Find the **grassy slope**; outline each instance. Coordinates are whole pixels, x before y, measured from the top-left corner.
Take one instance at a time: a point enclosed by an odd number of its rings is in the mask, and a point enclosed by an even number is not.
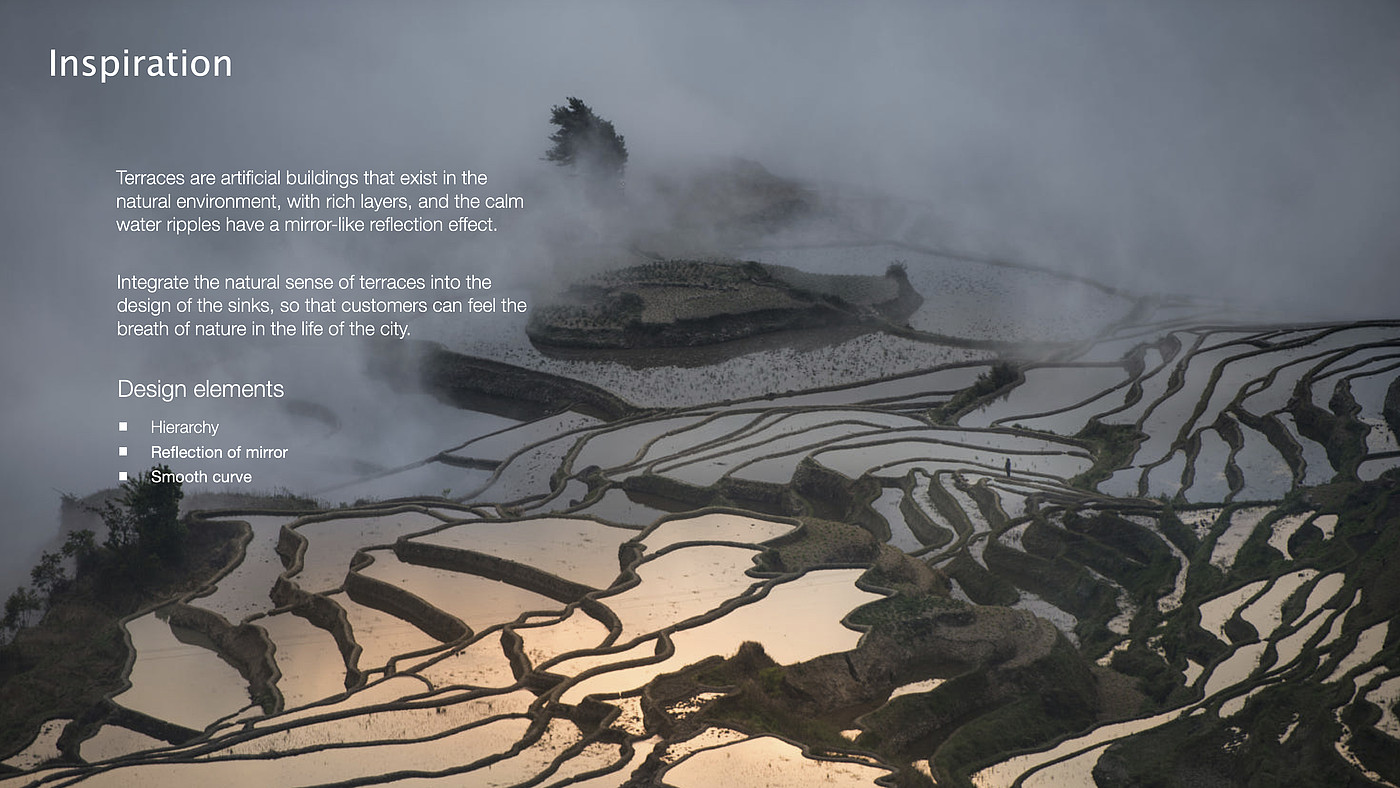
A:
[[[191,527],[183,559],[175,565],[146,574],[138,582],[100,564],[57,594],[39,625],[20,630],[12,642],[0,650],[0,756],[7,757],[26,747],[47,719],[81,717],[92,712],[109,695],[123,688],[128,652],[119,624],[120,619],[165,600],[173,600],[204,586],[241,555],[238,538],[247,526],[215,520]]]

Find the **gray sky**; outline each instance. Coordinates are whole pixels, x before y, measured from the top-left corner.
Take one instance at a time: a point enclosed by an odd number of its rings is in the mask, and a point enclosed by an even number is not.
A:
[[[6,375],[4,500],[17,516],[5,533],[20,552],[50,525],[54,489],[84,492],[107,483],[108,424],[117,412],[110,381],[123,373],[189,363],[190,347],[154,355],[110,339],[114,273],[362,268],[384,260],[454,254],[525,286],[554,268],[532,266],[531,225],[502,247],[461,249],[387,247],[369,240],[310,243],[119,237],[112,228],[115,168],[173,170],[467,167],[488,170],[497,184],[527,191],[542,178],[549,107],[574,94],[584,98],[626,135],[636,171],[660,171],[691,160],[735,155],[757,160],[776,173],[921,201],[947,231],[946,246],[1050,265],[1124,286],[1231,296],[1285,309],[1301,305],[1336,317],[1395,316],[1400,274],[1400,4],[1383,0],[998,1],[899,3],[367,3],[7,2],[0,10],[0,139],[7,153],[0,191],[6,322],[0,352]],[[56,79],[48,77],[49,48],[76,55],[179,51],[232,56],[231,79]]]
[[[225,4],[8,4],[4,36],[13,167],[7,190],[66,195],[108,186],[111,167],[356,166],[464,162],[499,174],[539,169],[548,107],[569,95],[581,95],[627,134],[636,167],[693,157],[741,155],[784,175],[835,181],[925,201],[950,229],[951,245],[977,246],[1133,284],[1173,286],[1187,273],[1200,291],[1247,290],[1266,272],[1283,298],[1337,282],[1332,266],[1354,274],[1355,287],[1337,293],[1349,309],[1385,310],[1375,287],[1395,265],[1400,233],[1391,219],[1400,205],[1400,78],[1400,7],[1392,2],[993,2],[707,4],[589,3]],[[237,75],[229,80],[55,80],[47,77],[49,47],[76,54],[180,49],[231,54]],[[42,247],[55,218],[77,216],[43,205],[31,225]],[[106,231],[88,214],[77,231]]]

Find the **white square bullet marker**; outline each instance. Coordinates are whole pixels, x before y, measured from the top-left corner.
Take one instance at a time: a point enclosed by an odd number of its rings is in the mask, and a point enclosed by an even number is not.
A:
[[[118,454],[123,457],[128,455],[128,447],[124,446],[120,446],[118,450]]]
[[[119,474],[119,481],[128,481],[128,473],[125,471],[121,471]]]
[[[118,424],[118,431],[127,431],[128,427],[128,423],[125,421],[120,421]]]

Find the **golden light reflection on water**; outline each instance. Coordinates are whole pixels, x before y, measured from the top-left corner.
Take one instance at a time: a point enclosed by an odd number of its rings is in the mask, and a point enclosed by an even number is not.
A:
[[[1070,612],[1074,601],[1037,597],[991,560],[995,551],[1035,552],[1038,528],[1070,529],[1064,501],[1084,501],[1084,488],[1067,482],[1092,464],[1086,441],[1020,431],[967,429],[1004,417],[1075,426],[1063,419],[1108,405],[1127,368],[1110,360],[1103,367],[1035,367],[1020,393],[958,423],[932,423],[919,413],[938,404],[915,378],[771,400],[772,407],[738,402],[602,425],[588,419],[587,441],[561,436],[521,453],[489,490],[507,500],[466,512],[437,499],[320,513],[294,530],[306,543],[302,566],[282,571],[300,540],[278,533],[286,518],[251,518],[255,538],[243,563],[193,604],[267,630],[287,710],[267,717],[249,702],[246,680],[207,641],[148,615],[129,624],[137,654],[123,705],[197,730],[223,718],[207,739],[172,748],[134,730],[106,725],[81,750],[91,760],[157,745],[170,762],[142,759],[84,782],[97,785],[331,781],[405,770],[403,782],[429,782],[420,773],[464,769],[476,758],[498,758],[463,777],[444,777],[433,785],[561,781],[594,770],[621,769],[579,784],[618,785],[659,742],[646,736],[638,691],[656,676],[759,640],[774,661],[787,665],[856,647],[861,634],[839,623],[848,612],[882,596],[855,585],[867,568],[824,568],[782,577],[753,571],[762,551],[795,541],[795,524],[730,510],[678,517],[629,499],[622,485],[649,470],[663,475],[639,481],[724,486],[680,492],[727,505],[750,477],[787,484],[800,465],[824,486],[859,485],[848,520],[876,514],[890,525],[892,546],[945,567],[957,556],[1014,587],[1021,602],[1072,635],[1091,617]],[[1133,520],[1141,538],[1162,541],[1180,566],[1169,584],[1140,599],[1121,578],[1090,572],[1115,607],[1106,630],[1123,636],[1098,653],[1104,666],[1132,648],[1144,611],[1159,634],[1144,644],[1206,695],[1185,708],[1074,734],[1050,750],[1013,757],[972,777],[978,786],[1071,784],[1083,780],[1106,745],[1189,713],[1237,713],[1267,688],[1314,637],[1349,646],[1330,681],[1368,666],[1387,638],[1386,624],[1343,633],[1344,615],[1322,607],[1348,582],[1342,570],[1316,581],[1318,568],[1290,566],[1272,576],[1229,574],[1250,552],[1257,527],[1275,506],[1181,511],[1185,548],[1168,538],[1151,501],[1124,508],[1097,496],[1091,508]],[[668,742],[666,781],[682,787],[722,783],[788,786],[822,781],[867,786],[886,769],[815,761],[779,739],[713,728],[686,743]],[[1142,477],[1163,493],[1180,481],[1190,451],[1169,441],[1200,404],[1212,418],[1235,393],[1203,380],[1236,346],[1179,359],[1185,385],[1169,393],[1164,370],[1138,381],[1149,396],[1118,414],[1141,416],[1154,469],[1139,455],[1098,491],[1131,495]],[[1199,627],[1222,643],[1217,657],[1202,666],[1162,644],[1172,615],[1194,625],[1199,607]],[[1252,456],[1245,470],[1277,464],[1266,441],[1246,431],[1246,445],[1235,450],[1215,431],[1201,466]],[[788,410],[780,402],[858,402],[875,391],[912,398],[904,410],[860,405]],[[1205,602],[1190,594],[1191,556],[1226,573]],[[778,512],[819,509],[793,486],[758,489]],[[1306,529],[1307,511],[1275,525],[1265,547],[1288,559],[1288,536]],[[594,511],[611,513],[633,527],[616,527],[566,512],[603,488]],[[622,713],[606,734],[585,742],[608,709],[587,697],[630,696],[606,701]],[[1238,614],[1262,639],[1236,646],[1225,631]],[[1368,691],[1378,702],[1393,698],[1396,684],[1371,668],[1363,677],[1385,683]],[[1303,613],[1287,622],[1285,602],[1307,590]],[[863,532],[826,556],[863,553]],[[1312,521],[1327,539],[1341,526],[1330,513]],[[975,380],[983,365],[928,375]],[[1053,418],[1033,411],[1048,398],[1069,409]],[[930,691],[936,682],[898,686],[890,696]],[[679,716],[697,712],[702,693],[671,709]],[[495,443],[508,455],[524,429]],[[1246,342],[1250,332],[1234,332],[1211,341]],[[905,522],[906,512],[922,512],[921,531]],[[472,633],[442,625],[441,617],[455,617]],[[346,676],[369,684],[345,695]],[[511,562],[511,571],[493,571],[492,557]],[[1235,378],[1274,367],[1263,360]],[[50,755],[52,730],[35,747]],[[549,438],[554,427],[540,427],[530,440]],[[472,562],[446,570],[468,552]]]
[[[221,717],[234,713],[251,704],[247,683],[236,669],[220,658],[214,650],[180,641],[172,632],[170,625],[153,612],[127,623],[137,657],[130,676],[131,688],[113,698],[115,703],[198,731]]]
[[[740,785],[761,788],[806,788],[813,785],[847,786],[851,788],[874,786],[875,780],[888,774],[889,770],[856,763],[814,760],[804,757],[800,749],[782,740],[771,737],[759,737],[700,751],[674,766],[665,773],[665,781],[681,788],[705,788],[718,785]]]

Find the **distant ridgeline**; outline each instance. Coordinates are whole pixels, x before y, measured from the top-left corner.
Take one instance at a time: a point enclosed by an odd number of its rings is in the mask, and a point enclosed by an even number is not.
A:
[[[737,261],[665,260],[598,274],[569,287],[552,303],[535,312],[527,327],[528,337],[539,347],[614,349],[700,346],[788,330],[842,326],[864,326],[874,330],[903,324],[924,300],[907,281],[903,268],[893,264],[884,276],[812,274],[789,267]]]

